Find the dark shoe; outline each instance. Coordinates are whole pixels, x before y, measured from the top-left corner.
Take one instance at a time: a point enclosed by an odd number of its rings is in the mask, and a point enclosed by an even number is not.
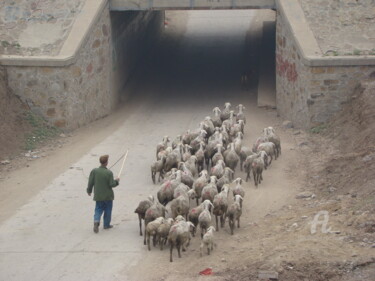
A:
[[[108,225],[110,226],[105,226],[102,228],[107,229],[113,228],[113,225]]]
[[[94,222],[94,226],[93,229],[94,233],[98,233],[99,231],[99,224],[101,223],[97,222]]]

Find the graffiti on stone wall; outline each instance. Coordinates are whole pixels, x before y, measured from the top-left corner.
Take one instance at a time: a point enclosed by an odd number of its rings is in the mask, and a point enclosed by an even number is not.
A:
[[[297,80],[298,76],[298,74],[296,70],[296,66],[295,63],[291,63],[286,59],[284,60],[282,56],[279,54],[277,54],[276,59],[276,70],[278,75],[286,77],[289,82],[293,82],[293,83]]]

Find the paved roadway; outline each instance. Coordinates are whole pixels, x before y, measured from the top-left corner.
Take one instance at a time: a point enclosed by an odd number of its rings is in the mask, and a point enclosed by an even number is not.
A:
[[[253,17],[254,11],[202,11],[190,12],[186,25],[182,47],[157,59],[158,65],[141,76],[139,84],[135,89],[137,94],[129,100],[127,116],[121,127],[101,142],[92,147],[88,153],[73,163],[60,175],[50,182],[27,203],[20,208],[8,219],[0,225],[0,280],[14,281],[33,280],[126,280],[125,274],[130,267],[137,264],[146,252],[138,232],[138,222],[134,210],[138,202],[151,194],[156,194],[157,187],[152,184],[150,174],[150,165],[154,158],[156,145],[165,134],[174,137],[189,128],[196,128],[200,120],[210,114],[214,106],[222,106],[227,100],[235,104],[242,103],[251,108],[254,104],[256,98],[249,93],[240,91],[239,77],[243,63],[245,36]],[[97,166],[99,155],[107,154],[111,156],[109,166],[120,155],[125,148],[130,150],[120,185],[116,188],[113,215],[114,229],[105,231],[101,228],[99,234],[93,234],[92,229],[94,202],[86,193],[87,176],[92,168]],[[117,164],[113,169],[115,176],[121,165]],[[178,24],[178,19],[174,18],[169,25]],[[35,173],[44,173],[36,169]],[[91,137],[96,137],[94,130]]]

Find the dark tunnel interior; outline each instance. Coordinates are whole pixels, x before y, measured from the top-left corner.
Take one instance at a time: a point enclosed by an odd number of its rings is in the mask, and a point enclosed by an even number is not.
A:
[[[256,99],[259,77],[259,71],[262,60],[262,28],[252,28],[251,24],[247,25],[241,24],[241,20],[250,21],[246,19],[240,19],[248,14],[243,12],[236,15],[236,11],[229,11],[229,18],[224,18],[225,11],[206,11],[209,16],[204,19],[205,13],[195,16],[200,21],[198,27],[193,24],[183,23],[181,27],[170,31],[171,27],[165,26],[161,38],[157,43],[153,42],[145,49],[140,57],[138,65],[127,86],[131,85],[134,92],[139,93],[149,92],[151,95],[188,104],[192,104],[199,99],[216,99],[222,102],[226,99]],[[243,74],[247,75],[249,82],[245,85],[240,81]],[[171,20],[167,12],[165,18],[168,23],[179,18],[175,15]],[[271,46],[266,47],[274,53],[274,42],[268,42]],[[194,23],[194,10],[189,12],[192,18],[190,21]]]

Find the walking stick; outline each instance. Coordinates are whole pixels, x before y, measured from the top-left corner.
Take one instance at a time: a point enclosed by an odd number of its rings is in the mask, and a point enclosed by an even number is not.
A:
[[[124,157],[121,168],[120,167],[120,171],[118,175],[118,177],[119,179],[122,172],[124,165],[125,162],[128,154],[128,149]]]

